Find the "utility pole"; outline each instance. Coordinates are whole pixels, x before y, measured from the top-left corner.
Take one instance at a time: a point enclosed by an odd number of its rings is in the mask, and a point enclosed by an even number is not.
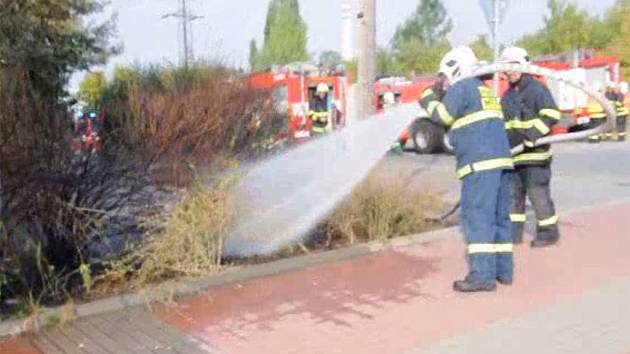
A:
[[[203,18],[203,16],[195,16],[190,13],[188,4],[188,0],[180,0],[180,11],[163,15],[161,19],[165,19],[171,17],[179,18],[182,36],[180,39],[181,54],[180,59],[181,64],[185,67],[188,67],[190,62],[194,59],[192,37],[191,22],[195,20]]]
[[[362,0],[361,5],[361,9],[358,16],[360,26],[359,31],[360,38],[359,43],[358,74],[358,82],[359,94],[357,107],[359,120],[365,119],[374,112],[374,86],[376,78],[376,0]]]
[[[492,28],[493,36],[494,62],[496,63],[499,59],[499,37],[498,39],[499,31],[499,26],[501,18],[500,13],[500,0],[493,0],[493,30]],[[494,90],[497,94],[499,91],[499,74],[495,72],[494,77]]]

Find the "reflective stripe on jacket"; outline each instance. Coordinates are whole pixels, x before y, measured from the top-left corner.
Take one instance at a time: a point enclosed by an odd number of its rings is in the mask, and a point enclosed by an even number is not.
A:
[[[449,136],[450,142],[453,146],[457,164],[458,177],[463,178],[470,174],[475,172],[496,169],[513,169],[505,127],[502,117],[501,105],[493,90],[484,85],[482,81],[477,78],[469,78],[456,83],[449,88],[442,102],[437,101],[437,97],[430,88],[424,91],[420,104],[429,114],[431,120],[449,129]]]

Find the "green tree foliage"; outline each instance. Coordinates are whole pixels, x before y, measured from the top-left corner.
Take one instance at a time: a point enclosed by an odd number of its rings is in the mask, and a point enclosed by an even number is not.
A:
[[[292,62],[308,60],[309,56],[307,50],[307,27],[300,15],[298,0],[272,0],[268,9],[264,34],[264,41],[261,50],[256,52],[253,56],[251,52],[249,53],[253,63],[252,69],[257,70],[276,64],[280,65],[287,64]]]
[[[491,61],[494,59],[494,51],[488,42],[488,35],[478,35],[476,39],[470,45],[470,46],[480,60]]]
[[[588,48],[601,49],[606,47],[612,38],[612,34],[609,30],[608,25],[598,18],[589,15],[585,10],[581,9],[576,5],[565,0],[548,0],[548,14],[545,18],[543,28],[537,32],[525,36],[518,41],[517,45],[527,48],[533,55],[565,53],[580,48]]]
[[[406,20],[404,24],[398,27],[392,40],[392,44],[395,49],[400,49],[406,41],[413,40],[419,40],[427,45],[436,45],[443,44],[446,40],[446,36],[453,30],[453,25],[444,6],[440,0],[420,0],[415,12]]]
[[[452,23],[444,6],[440,0],[420,0],[415,12],[397,29],[391,41],[395,71],[401,74],[436,72],[441,57],[451,48],[447,38],[453,27]]]
[[[608,12],[608,18],[609,30],[613,37],[608,47],[608,52],[620,56],[624,68],[628,68],[630,65],[630,0],[618,0],[612,9]]]
[[[104,73],[100,71],[96,71],[88,74],[80,84],[79,91],[79,95],[86,103],[90,107],[98,107],[103,99],[103,96],[107,88],[107,82]]]
[[[256,60],[259,54],[257,44],[256,42],[253,38],[250,42],[249,51],[249,60],[250,70],[254,70],[256,66]]]
[[[338,65],[343,64],[343,59],[340,53],[336,51],[331,50],[327,50],[322,52],[319,57],[319,62],[320,64],[333,67]]]

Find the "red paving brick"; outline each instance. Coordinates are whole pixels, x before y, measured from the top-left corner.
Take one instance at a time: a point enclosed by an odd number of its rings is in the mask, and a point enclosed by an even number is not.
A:
[[[0,354],[43,354],[29,339],[20,337],[11,338],[4,341],[0,341]]]
[[[428,346],[443,338],[479,328],[489,323],[546,307],[600,285],[612,278],[630,276],[630,220],[627,216],[630,204],[621,204],[570,214],[561,223],[562,241],[558,247],[536,250],[521,245],[516,252],[516,284],[511,287],[500,287],[498,293],[482,294],[456,294],[451,289],[451,281],[465,275],[464,246],[460,240],[453,239],[389,250],[358,259],[299,272],[245,282],[241,285],[211,290],[204,295],[183,301],[178,308],[161,308],[158,313],[165,320],[225,353],[395,353]]]

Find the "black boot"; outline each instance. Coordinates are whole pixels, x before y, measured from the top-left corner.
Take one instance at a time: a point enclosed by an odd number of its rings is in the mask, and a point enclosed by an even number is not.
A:
[[[555,239],[537,239],[533,240],[530,244],[532,248],[542,248],[551,246],[557,243],[558,242],[558,238],[553,238]]]
[[[485,291],[487,292],[496,290],[496,282],[492,281],[493,282],[473,280],[467,277],[463,280],[455,281],[453,284],[453,290],[461,292],[476,292]]]

